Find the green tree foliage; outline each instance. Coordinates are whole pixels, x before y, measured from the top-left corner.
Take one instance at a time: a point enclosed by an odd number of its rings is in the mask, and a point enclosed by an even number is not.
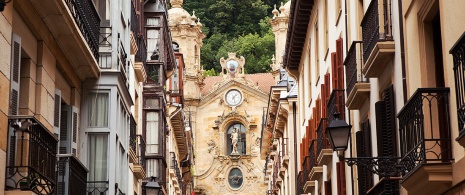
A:
[[[201,62],[205,70],[213,70],[217,73],[221,71],[221,66],[218,61],[222,57],[227,57],[227,52],[236,52],[238,56],[244,56],[246,59],[245,69],[247,73],[252,73],[265,72],[270,70],[269,64],[271,63],[271,59],[274,52],[274,37],[269,23],[272,9],[274,4],[279,4],[278,0],[189,0],[184,2],[183,7],[191,13],[194,9],[196,16],[200,18],[203,25],[203,31],[207,36],[204,40],[203,46],[201,50]]]
[[[216,72],[213,68],[209,70],[205,70],[203,75],[206,76],[218,76],[219,74],[220,73]]]

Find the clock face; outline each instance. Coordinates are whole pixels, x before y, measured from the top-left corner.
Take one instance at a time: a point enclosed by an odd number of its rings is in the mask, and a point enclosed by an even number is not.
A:
[[[228,91],[226,95],[226,100],[227,104],[231,106],[235,106],[239,105],[242,100],[242,97],[241,93],[237,90],[233,89],[233,90]]]

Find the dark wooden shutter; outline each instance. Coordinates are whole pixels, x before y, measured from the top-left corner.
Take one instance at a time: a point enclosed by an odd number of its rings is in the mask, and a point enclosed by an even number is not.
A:
[[[369,120],[367,120],[361,123],[361,131],[357,132],[356,133],[356,140],[357,156],[360,157],[372,157],[371,148],[371,138],[370,125]],[[357,165],[358,173],[358,184],[359,194],[366,194],[366,193],[373,185],[373,175],[370,170],[368,170],[366,166],[361,165]]]
[[[20,80],[20,76],[21,54],[21,38],[15,34],[13,34],[12,39],[11,61],[10,82],[10,105],[9,114],[12,115],[18,115],[19,107],[19,100]]]
[[[344,39],[340,38],[336,40],[336,45],[337,71],[337,79],[338,81],[336,89],[344,89],[344,84],[343,86],[344,81],[344,77],[343,62],[343,40]]]
[[[325,195],[332,195],[331,183],[331,179],[329,180],[324,182],[324,187]]]
[[[375,110],[377,125],[377,131],[378,153],[379,156],[397,156],[396,137],[395,118],[394,95],[393,86],[391,85],[384,90],[384,94],[383,101],[378,101],[380,102],[375,103]]]
[[[345,166],[345,162],[343,161],[336,163],[337,171],[337,181],[338,195],[346,195],[346,187]]]
[[[332,76],[332,87],[329,88],[331,89],[337,89],[338,85],[338,71],[337,56],[336,52],[332,52],[331,55],[331,60]]]
[[[54,105],[54,120],[53,125],[54,129],[54,133],[59,135],[60,131],[60,122],[61,116],[60,118],[61,112],[61,91],[57,89],[55,90]]]

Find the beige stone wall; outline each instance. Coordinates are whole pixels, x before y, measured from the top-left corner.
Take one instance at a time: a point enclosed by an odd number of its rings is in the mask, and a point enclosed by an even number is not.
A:
[[[263,96],[258,96],[244,86],[234,85],[226,88],[221,88],[217,91],[207,96],[200,103],[196,117],[195,142],[195,178],[196,188],[202,188],[206,194],[259,194],[261,195],[266,193],[263,175],[264,160],[261,160],[255,144],[256,139],[261,136],[261,128],[262,108],[267,105],[267,99]],[[226,132],[227,128],[235,122],[241,122],[247,128],[246,149],[247,155],[237,160],[230,159],[226,152]],[[234,110],[224,102],[224,94],[231,89],[239,89],[242,93],[246,100]],[[244,176],[243,184],[238,190],[234,190],[229,187],[228,180],[229,171],[235,167],[240,168]]]

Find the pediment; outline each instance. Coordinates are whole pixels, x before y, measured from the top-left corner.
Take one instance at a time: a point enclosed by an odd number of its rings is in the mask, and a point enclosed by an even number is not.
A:
[[[269,97],[267,93],[263,92],[255,85],[254,86],[252,82],[245,81],[244,79],[229,79],[222,82],[215,84],[210,92],[206,96],[202,97],[199,106],[210,103],[212,101],[219,99],[223,99],[224,95],[228,91],[232,88],[238,89],[239,90],[246,95],[245,99],[248,96],[257,98],[266,103],[267,102]]]

